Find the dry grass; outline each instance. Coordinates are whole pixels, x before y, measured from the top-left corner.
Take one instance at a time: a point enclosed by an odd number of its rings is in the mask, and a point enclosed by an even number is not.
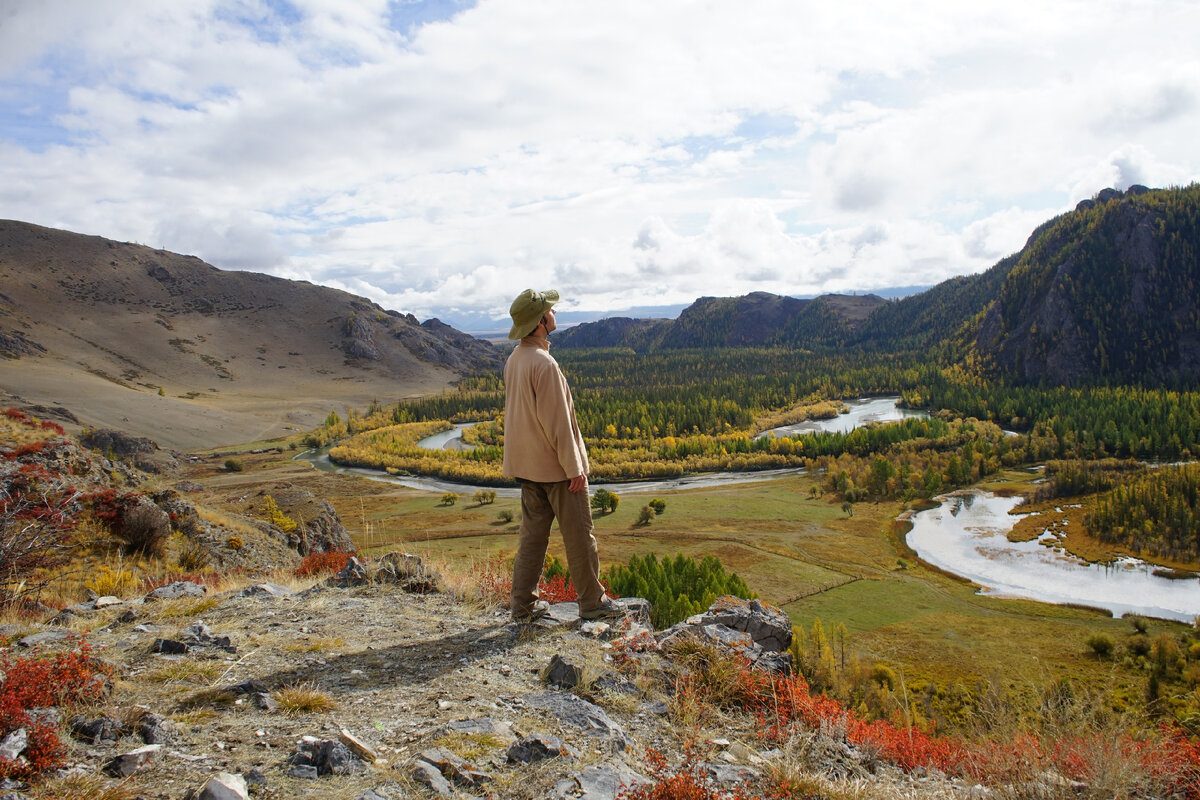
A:
[[[331,711],[337,708],[337,703],[331,696],[311,682],[304,682],[281,688],[274,693],[274,698],[279,704],[280,710],[290,715],[298,715]]]
[[[437,740],[434,745],[443,747],[455,754],[468,761],[476,761],[504,746],[504,742],[497,736],[487,733],[451,733]]]
[[[119,781],[107,780],[95,775],[85,775],[76,773],[57,778],[52,778],[24,791],[31,800],[133,800],[141,795],[130,781]]]
[[[210,524],[219,526],[253,538],[261,536],[261,532],[250,524],[226,513],[212,508],[196,504],[195,508],[199,517]]]
[[[151,619],[160,621],[194,617],[219,606],[219,600],[214,597],[204,597],[202,598],[183,598],[159,601],[154,604],[146,604],[152,610]]]
[[[47,441],[58,436],[53,431],[36,428],[20,423],[7,417],[1,417],[0,422],[0,442],[6,446],[13,445],[22,445],[42,441]]]
[[[288,652],[305,653],[327,652],[340,650],[345,647],[345,640],[337,635],[329,637],[306,637],[303,641],[287,644],[282,649]]]
[[[208,685],[219,677],[225,664],[211,661],[179,660],[166,663],[154,670],[145,674],[144,679],[157,683],[165,683],[169,684],[184,683]]]

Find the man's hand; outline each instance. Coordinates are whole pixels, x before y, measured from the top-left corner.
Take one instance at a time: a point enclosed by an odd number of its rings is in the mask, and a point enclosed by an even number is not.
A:
[[[572,493],[577,493],[587,488],[587,480],[586,475],[581,475],[570,479],[568,491]]]

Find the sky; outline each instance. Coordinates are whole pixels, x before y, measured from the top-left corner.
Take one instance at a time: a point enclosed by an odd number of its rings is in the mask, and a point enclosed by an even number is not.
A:
[[[1200,3],[1181,0],[980,0],[943,2],[748,0],[0,0],[0,216],[190,254],[223,268],[252,270],[344,289],[392,309],[478,331],[503,328],[511,300],[524,288],[559,290],[561,319],[619,315],[633,309],[760,291],[796,296],[928,285],[983,270],[1022,247],[1034,227],[1106,187],[1186,185],[1200,178]]]

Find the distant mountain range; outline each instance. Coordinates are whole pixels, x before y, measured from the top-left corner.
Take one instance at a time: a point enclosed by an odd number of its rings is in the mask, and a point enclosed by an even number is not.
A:
[[[621,347],[642,350],[772,345],[810,351],[833,347],[886,351],[937,350],[951,358],[978,359],[992,374],[1021,382],[1081,383],[1091,381],[1188,382],[1200,377],[1200,185],[1181,188],[1152,190],[1136,185],[1123,192],[1109,188],[1035,230],[1023,249],[980,274],[954,278],[920,293],[889,302],[875,295],[826,295],[807,301],[759,292],[739,297],[699,299],[673,320],[614,318],[578,325],[556,336],[559,347]]]
[[[18,400],[40,404],[66,403],[84,424],[114,426],[183,447],[241,441],[317,424],[331,409],[362,408],[373,399],[385,401],[442,388],[465,373],[499,367],[502,351],[433,319],[422,323],[412,316],[386,310],[364,298],[330,288],[248,272],[220,270],[195,257],[12,221],[0,221],[0,387]]]

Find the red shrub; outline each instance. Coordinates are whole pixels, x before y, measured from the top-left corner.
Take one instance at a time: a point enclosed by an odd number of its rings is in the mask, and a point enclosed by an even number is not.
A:
[[[574,586],[561,574],[554,576],[548,581],[544,579],[540,580],[538,591],[540,599],[544,600],[552,604],[563,602],[573,602],[578,600],[578,596]]]
[[[729,790],[719,788],[704,773],[697,762],[694,752],[689,748],[681,765],[672,769],[661,752],[651,749],[646,752],[646,761],[651,777],[651,783],[640,786],[624,788],[617,796],[619,800],[767,800],[764,795],[747,795],[741,787]]]
[[[111,670],[90,654],[90,649],[85,641],[76,652],[58,654],[48,658],[33,657],[13,659],[0,655],[0,670],[6,677],[0,689],[0,739],[19,727],[25,727],[28,733],[28,741],[24,756],[27,763],[0,760],[0,777],[27,779],[61,765],[65,750],[52,725],[33,722],[27,712],[31,709],[94,700],[104,695]]]
[[[342,551],[328,551],[320,553],[311,553],[307,556],[294,568],[293,573],[299,577],[309,577],[333,574],[344,569],[350,557],[355,554]]]

